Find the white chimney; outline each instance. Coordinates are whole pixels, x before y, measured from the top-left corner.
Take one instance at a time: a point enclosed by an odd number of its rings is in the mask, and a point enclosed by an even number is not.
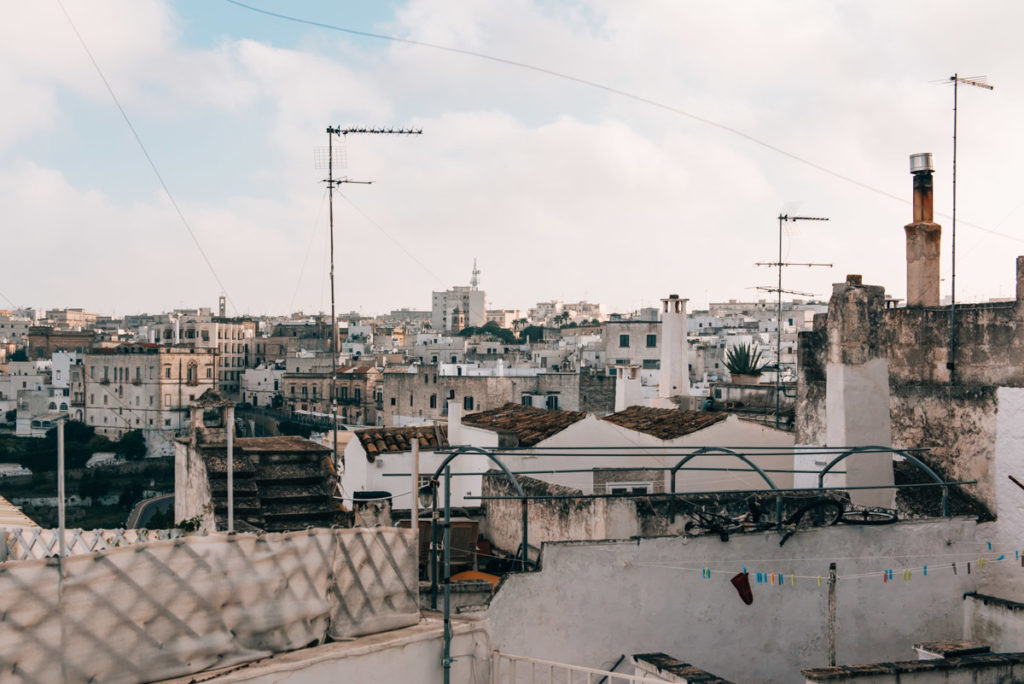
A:
[[[616,368],[617,375],[615,389],[615,412],[619,412],[631,406],[643,405],[643,388],[638,366],[621,366]]]
[[[661,327],[661,357],[658,398],[665,399],[676,396],[689,396],[690,388],[688,362],[688,349],[686,333],[686,304],[688,300],[679,298],[675,293],[661,300],[663,305]]]
[[[448,401],[448,440],[450,445],[462,445],[463,441],[461,433],[461,415],[462,407],[455,398]]]
[[[180,317],[175,317],[174,324],[174,328],[173,343],[176,345],[180,343]]]

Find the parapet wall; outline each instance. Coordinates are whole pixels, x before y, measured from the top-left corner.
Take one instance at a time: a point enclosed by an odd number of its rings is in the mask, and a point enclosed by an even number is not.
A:
[[[390,528],[373,529],[322,529],[283,534],[192,537],[141,544],[63,559],[16,561],[0,564],[0,594],[6,597],[4,615],[0,623],[0,680],[14,682],[100,681],[133,683],[160,680],[249,661],[331,639],[342,639],[410,626],[418,622],[415,531]]]

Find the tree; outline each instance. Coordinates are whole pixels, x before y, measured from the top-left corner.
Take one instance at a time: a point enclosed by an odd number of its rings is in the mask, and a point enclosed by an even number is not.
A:
[[[12,409],[5,412],[5,419],[7,423],[12,423],[16,422],[17,413],[17,409]]]
[[[143,459],[147,452],[147,447],[144,434],[141,430],[130,430],[124,434],[114,446],[116,452],[128,460],[134,461]]]
[[[761,352],[755,345],[749,343],[741,345],[737,345],[729,348],[726,353],[725,365],[731,374],[750,375],[759,376],[762,372],[765,364],[761,364]]]
[[[27,361],[29,360],[27,352],[25,348],[18,348],[12,355],[10,359],[12,361]]]
[[[539,326],[528,326],[522,330],[520,337],[523,341],[530,342],[535,342],[540,341],[543,337],[543,328]]]

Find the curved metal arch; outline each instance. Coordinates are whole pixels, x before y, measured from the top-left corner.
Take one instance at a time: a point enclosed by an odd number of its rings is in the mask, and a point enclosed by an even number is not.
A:
[[[823,470],[818,473],[818,489],[824,489],[824,478],[833,467],[855,453],[887,453],[900,455],[913,464],[942,487],[942,516],[949,516],[948,495],[948,485],[928,466],[919,459],[906,451],[883,446],[862,446],[853,447],[842,453],[827,464]]]
[[[678,471],[682,469],[684,465],[695,457],[712,453],[717,453],[735,456],[748,465],[761,476],[761,477],[769,486],[771,490],[777,490],[778,488],[774,482],[765,472],[745,455],[734,450],[723,447],[703,447],[686,456],[677,463],[670,471],[671,485],[671,492],[676,494],[676,483],[675,478]]]
[[[472,446],[462,446],[458,447],[446,457],[434,472],[434,478],[439,478],[448,464],[458,456],[465,453],[474,453],[481,454],[486,456],[499,467],[512,483],[520,497],[524,497],[525,493],[514,474],[510,471],[500,459],[491,452],[483,448]]]

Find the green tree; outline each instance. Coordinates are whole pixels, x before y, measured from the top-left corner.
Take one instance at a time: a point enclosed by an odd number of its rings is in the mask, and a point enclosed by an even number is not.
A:
[[[543,328],[539,326],[528,326],[522,330],[520,337],[523,341],[532,342],[540,341],[543,337]]]
[[[17,413],[17,409],[12,409],[5,412],[5,419],[7,423],[12,423],[16,422]]]
[[[12,361],[27,361],[29,360],[26,348],[18,348],[12,355],[10,359]]]
[[[135,461],[140,460],[146,456],[147,448],[144,433],[140,430],[130,430],[124,434],[114,446],[116,452],[128,460]]]

